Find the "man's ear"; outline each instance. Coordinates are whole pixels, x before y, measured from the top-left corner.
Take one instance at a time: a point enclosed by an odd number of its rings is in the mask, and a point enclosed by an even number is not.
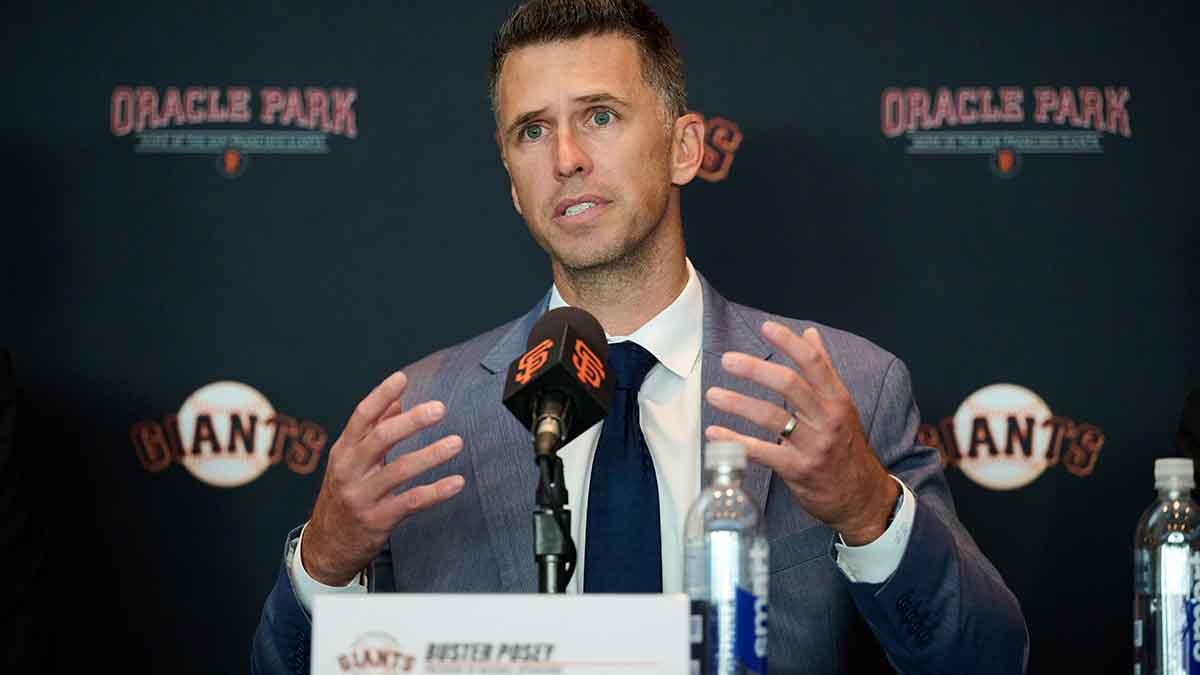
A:
[[[512,182],[510,177],[510,187],[511,195],[513,203],[515,209],[519,215],[523,216],[523,212],[515,186]]]
[[[510,177],[510,191],[514,207],[518,214],[523,216],[523,214],[519,199],[515,186],[511,178],[511,173],[504,155],[504,150],[501,132],[497,129],[494,136],[495,141],[500,154],[501,161]]]
[[[689,112],[675,120],[672,132],[671,161],[671,181],[674,186],[681,186],[687,184],[695,177],[703,161],[704,153],[705,120],[701,113]]]

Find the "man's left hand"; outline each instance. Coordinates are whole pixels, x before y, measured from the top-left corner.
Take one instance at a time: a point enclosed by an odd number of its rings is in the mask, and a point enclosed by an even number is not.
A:
[[[816,329],[808,328],[799,336],[780,323],[769,321],[762,325],[763,337],[798,365],[798,371],[739,352],[726,352],[722,358],[722,366],[733,375],[747,379],[779,393],[792,409],[791,413],[774,404],[719,387],[711,387],[706,393],[707,402],[719,409],[740,416],[778,435],[794,414],[796,422],[793,432],[773,444],[714,425],[704,431],[709,440],[731,440],[745,445],[748,460],[766,465],[782,478],[802,507],[841,534],[846,544],[856,546],[872,542],[882,534],[901,490],[878,460],[868,442],[852,397],[838,376]]]

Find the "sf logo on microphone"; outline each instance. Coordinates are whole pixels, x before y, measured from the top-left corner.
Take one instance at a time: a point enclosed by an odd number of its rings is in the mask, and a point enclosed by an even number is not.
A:
[[[532,376],[545,365],[549,357],[548,352],[553,345],[553,341],[547,338],[522,356],[518,364],[518,371],[515,376],[515,380],[523,385],[528,383]]]
[[[576,369],[576,375],[580,381],[594,388],[599,388],[606,375],[603,364],[598,357],[586,344],[583,340],[577,338],[572,363]]]

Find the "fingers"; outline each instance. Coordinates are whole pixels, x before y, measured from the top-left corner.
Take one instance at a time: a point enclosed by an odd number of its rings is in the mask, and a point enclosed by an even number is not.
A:
[[[400,455],[367,480],[364,489],[367,495],[372,501],[376,501],[400,485],[451,459],[459,453],[463,446],[463,439],[455,434],[441,439],[416,451]]]
[[[403,407],[400,400],[396,400],[391,403],[387,409],[379,418],[378,423],[394,417],[403,411]],[[384,464],[382,456],[374,464],[370,466],[363,477],[369,476],[382,468]]]
[[[441,479],[431,484],[418,486],[383,499],[378,507],[378,517],[385,522],[393,524],[397,523],[410,515],[445,501],[460,492],[464,484],[463,476],[455,474]]]
[[[811,385],[796,371],[784,365],[771,363],[755,357],[737,352],[726,352],[722,357],[722,366],[732,374],[755,382],[782,395],[794,409],[801,421],[805,421],[812,425],[817,425],[824,419],[825,413],[818,398]],[[741,414],[740,409],[726,409],[730,412]]]
[[[361,439],[371,428],[391,407],[393,403],[398,403],[401,396],[407,384],[407,376],[402,372],[398,371],[387,378],[373,389],[356,407],[347,423],[343,435],[349,442],[354,443]]]
[[[804,330],[802,335],[798,335],[782,324],[772,321],[766,321],[762,327],[762,333],[769,342],[782,351],[796,364],[804,378],[816,392],[827,398],[834,398],[840,394],[842,387],[840,379],[834,369],[817,330],[811,327]]]
[[[378,463],[392,446],[415,433],[427,428],[443,419],[446,412],[444,404],[439,401],[429,401],[376,423],[366,433],[354,449],[352,457],[348,460],[351,467],[358,470],[360,475]]]
[[[393,417],[403,411],[402,402],[398,399],[392,402],[381,416],[380,416],[378,421],[382,421]]]
[[[792,415],[778,406],[771,403],[720,387],[710,387],[706,394],[707,401],[715,407],[727,412],[738,415],[765,429],[780,431],[785,427]],[[798,420],[807,424],[807,420],[802,419],[797,415]]]
[[[721,426],[711,425],[705,429],[705,436],[710,441],[732,441],[742,445],[746,450],[747,460],[767,466],[786,479],[803,474],[804,466],[808,459],[805,453],[796,452],[791,446],[780,445],[742,434]]]

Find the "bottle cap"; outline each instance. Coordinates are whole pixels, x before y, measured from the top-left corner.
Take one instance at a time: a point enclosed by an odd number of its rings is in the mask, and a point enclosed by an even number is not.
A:
[[[745,449],[742,444],[730,441],[709,441],[705,448],[704,469],[713,469],[723,465],[735,469],[743,469],[746,464]]]
[[[1192,489],[1195,485],[1193,460],[1189,458],[1173,458],[1156,458],[1154,466],[1155,488],[1164,488]]]

